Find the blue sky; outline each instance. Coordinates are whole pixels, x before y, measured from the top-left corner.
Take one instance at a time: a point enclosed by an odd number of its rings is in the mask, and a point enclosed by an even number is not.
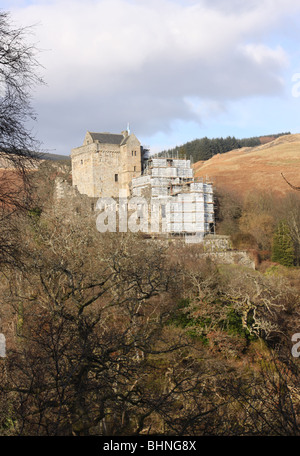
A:
[[[84,0],[2,0],[1,8],[11,12],[11,18],[16,25],[25,26],[35,24],[33,39],[41,51],[37,57],[43,66],[41,73],[47,85],[35,89],[33,96],[33,103],[38,119],[33,128],[44,149],[54,153],[68,155],[71,149],[82,144],[86,131],[107,131],[117,133],[126,128],[128,122],[133,133],[154,152],[179,145],[196,138],[234,135],[239,138],[288,131],[300,134],[300,87],[298,95],[295,85],[300,78],[300,3],[295,0]]]

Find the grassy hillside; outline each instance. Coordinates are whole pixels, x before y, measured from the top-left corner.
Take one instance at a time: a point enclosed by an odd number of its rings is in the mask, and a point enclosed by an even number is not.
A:
[[[70,160],[71,161],[69,156],[54,154],[46,153],[42,153],[44,154],[39,154],[37,157],[38,163],[41,162],[45,161],[49,162],[59,162],[70,163]],[[13,165],[11,161],[7,160],[4,153],[2,157],[0,154],[0,169],[13,169]],[[34,168],[36,167],[33,163],[30,167]]]
[[[295,185],[300,185],[300,178],[299,174],[300,164],[300,134],[293,134],[280,137],[270,142],[256,147],[236,149],[223,154],[218,154],[206,161],[201,161],[194,164],[195,177],[204,177],[208,176],[214,182],[215,186],[225,188],[229,190],[236,191],[241,195],[245,195],[254,189],[259,190],[270,190],[279,195],[284,195],[292,190],[282,177],[282,173],[287,180]]]

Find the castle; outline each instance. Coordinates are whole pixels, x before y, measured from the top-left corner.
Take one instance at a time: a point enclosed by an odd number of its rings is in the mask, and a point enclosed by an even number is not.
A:
[[[128,197],[130,184],[133,178],[141,175],[145,152],[139,140],[128,129],[120,134],[100,133],[87,132],[82,146],[72,149],[71,153],[72,169],[72,184],[79,192],[92,198],[107,197],[118,197],[120,190],[125,191]]]
[[[196,233],[199,239],[203,239],[206,234],[214,233],[213,187],[211,183],[195,179],[192,166],[190,160],[175,157],[155,158],[145,156],[148,150],[143,148],[139,140],[128,129],[119,134],[87,132],[82,146],[72,149],[71,153],[72,171],[72,184],[80,194],[85,195],[91,199],[110,198],[116,199],[120,197],[141,197],[146,198],[148,207],[155,204],[160,206],[158,218],[160,222],[160,226],[164,226],[163,231],[172,235],[182,234],[189,237]]]

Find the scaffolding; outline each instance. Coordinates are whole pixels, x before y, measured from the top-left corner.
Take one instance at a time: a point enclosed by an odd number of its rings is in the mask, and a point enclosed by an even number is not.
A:
[[[178,158],[178,153],[176,157],[151,157],[148,161],[144,171],[143,175],[132,180],[132,195],[141,197],[146,195],[153,201],[160,201],[163,208],[165,209],[161,210],[161,218],[168,233],[176,235],[181,234],[189,235],[196,234],[202,237],[214,231],[214,217],[213,184],[208,180],[194,178],[191,160],[184,158]]]

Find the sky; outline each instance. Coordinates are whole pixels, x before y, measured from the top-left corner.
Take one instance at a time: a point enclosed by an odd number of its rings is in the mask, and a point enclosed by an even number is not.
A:
[[[37,57],[41,65],[40,72],[46,84],[34,89],[32,103],[38,118],[32,126],[35,135],[46,152],[69,155],[72,148],[82,145],[86,131],[119,133],[129,125],[132,133],[154,153],[206,136],[210,138],[232,136],[242,138],[283,132],[300,133],[300,2],[295,0],[54,0],[1,0],[1,9],[11,12],[10,18],[14,26],[34,26],[30,38],[39,50]]]

